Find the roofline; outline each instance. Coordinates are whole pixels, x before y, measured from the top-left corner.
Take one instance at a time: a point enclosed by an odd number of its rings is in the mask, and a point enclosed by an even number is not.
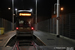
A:
[[[32,10],[18,10],[18,12],[32,12]]]

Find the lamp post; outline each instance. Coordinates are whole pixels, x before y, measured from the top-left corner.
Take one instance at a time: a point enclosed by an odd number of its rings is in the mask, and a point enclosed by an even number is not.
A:
[[[60,11],[59,7],[60,3],[59,5],[59,0],[57,0],[57,14],[56,25],[56,31],[57,37],[61,37],[59,35],[59,15],[60,17],[59,13],[59,9]]]
[[[35,24],[36,32],[37,30],[37,0],[36,1],[36,15]]]
[[[12,0],[12,30],[14,30],[14,14],[13,16],[14,12],[14,0]]]

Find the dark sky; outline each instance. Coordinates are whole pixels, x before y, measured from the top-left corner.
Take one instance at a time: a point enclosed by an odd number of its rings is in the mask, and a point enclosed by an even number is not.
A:
[[[51,15],[53,12],[54,7],[54,3],[58,2],[56,1],[58,0],[38,0],[37,7],[38,17],[41,18],[47,18],[47,19],[51,17]],[[9,10],[8,11],[8,7],[11,7],[12,9],[12,0],[1,0],[0,3],[0,17],[7,19],[7,20],[11,20],[12,18],[12,13],[11,12],[13,11]],[[14,0],[15,4],[14,3],[14,8],[23,9],[31,9],[32,8],[34,12],[35,15],[35,12],[36,8],[35,10],[36,6],[35,8],[36,4],[35,1],[37,0]],[[75,4],[74,0],[60,0],[60,7],[64,7],[64,11],[63,12],[67,13],[65,14],[70,13],[75,13]]]

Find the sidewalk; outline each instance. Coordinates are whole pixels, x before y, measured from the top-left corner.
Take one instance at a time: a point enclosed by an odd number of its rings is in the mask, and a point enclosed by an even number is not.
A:
[[[9,41],[16,33],[15,31],[10,31],[2,35],[0,35],[0,47],[5,47],[6,45]]]
[[[71,40],[66,39],[63,37],[57,38],[56,35],[52,35],[52,34],[40,31],[34,31],[34,35],[38,38],[47,46],[60,47],[75,47],[75,42],[73,41],[69,41]]]

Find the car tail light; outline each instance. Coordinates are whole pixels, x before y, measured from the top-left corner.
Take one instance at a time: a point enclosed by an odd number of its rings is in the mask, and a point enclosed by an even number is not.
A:
[[[16,31],[17,30],[20,28],[16,27]]]
[[[35,28],[31,27],[32,30],[35,30],[33,29]]]

